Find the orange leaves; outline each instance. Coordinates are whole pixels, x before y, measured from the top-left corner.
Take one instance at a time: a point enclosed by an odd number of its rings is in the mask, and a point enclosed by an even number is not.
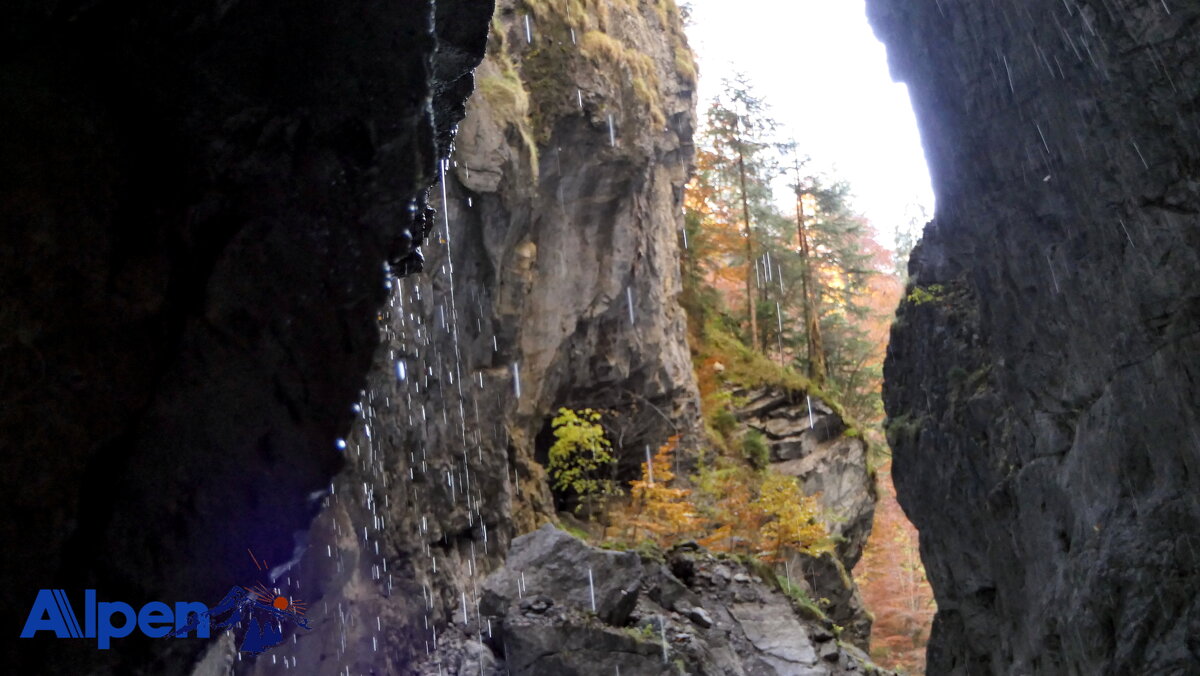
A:
[[[709,535],[698,542],[711,550],[735,553],[754,553],[764,515],[755,507],[750,485],[754,476],[747,472],[735,472],[717,470],[709,477],[700,477],[707,494],[716,499],[708,511]]]
[[[627,533],[631,531],[634,542],[647,535],[662,547],[692,534],[697,524],[696,509],[690,500],[691,490],[683,488],[670,488],[669,483],[675,478],[672,469],[672,457],[679,438],[673,435],[658,451],[650,463],[642,463],[642,478],[630,483],[631,503],[626,509],[623,527]]]
[[[914,674],[923,672],[925,647],[936,607],[919,557],[917,533],[907,520],[895,499],[895,492],[891,482],[890,465],[879,468],[880,499],[877,507],[874,528],[856,572],[863,598],[875,617],[871,641],[871,655],[879,664],[891,668],[901,668]]]
[[[709,533],[699,543],[713,550],[757,555],[768,561],[781,560],[785,551],[818,552],[827,550],[832,543],[824,527],[817,519],[819,509],[815,497],[804,495],[795,478],[772,472],[754,472],[744,469],[705,470],[697,479],[702,495],[712,501],[705,508]]]
[[[650,463],[642,463],[642,477],[630,483],[630,502],[616,521],[617,539],[636,545],[648,539],[663,548],[695,536],[703,546],[715,551],[757,555],[769,561],[782,559],[785,551],[816,553],[832,547],[829,535],[817,518],[819,511],[815,497],[804,495],[795,478],[771,472],[757,472],[744,468],[708,469],[693,477],[698,490],[670,486],[675,477],[672,468],[678,437],[672,437],[658,451]]]

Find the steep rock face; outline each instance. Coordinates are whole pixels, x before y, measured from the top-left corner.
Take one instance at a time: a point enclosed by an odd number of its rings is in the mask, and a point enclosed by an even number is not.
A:
[[[0,493],[3,509],[5,636],[15,639],[38,588],[97,589],[102,601],[216,600],[231,586],[256,578],[247,550],[278,565],[287,561],[316,510],[308,495],[326,485],[340,463],[333,440],[349,423],[353,401],[378,340],[373,316],[385,299],[383,263],[411,271],[425,229],[422,196],[446,150],[483,49],[492,2],[483,0],[412,1],[398,4],[217,2],[8,3],[2,13],[0,184],[0,290],[0,348],[4,361],[0,383]],[[97,651],[93,641],[21,640],[5,668],[21,673],[172,673],[199,642],[130,640],[119,650]]]
[[[496,660],[477,643],[487,633],[481,584],[502,563],[512,537],[554,518],[555,508],[539,456],[538,438],[558,406],[599,407],[625,437],[613,439],[634,469],[646,443],[656,447],[672,434],[690,435],[697,424],[698,403],[681,311],[674,299],[680,287],[676,238],[681,216],[679,197],[689,168],[693,109],[691,83],[679,74],[674,48],[663,36],[682,30],[672,4],[655,2],[640,9],[590,2],[587,15],[575,15],[578,42],[595,41],[601,20],[624,56],[653,71],[639,71],[648,99],[633,93],[629,73],[571,43],[571,27],[552,3],[498,3],[487,58],[476,73],[480,91],[470,99],[440,191],[447,208],[436,214],[424,274],[399,281],[378,323],[385,340],[357,410],[359,423],[346,441],[347,469],[335,481],[296,566],[279,583],[308,603],[312,628],[271,652],[308,673],[413,673],[428,653],[460,649],[474,672]],[[210,659],[229,662],[231,646],[213,644]],[[260,659],[246,672],[277,673],[273,661]],[[559,103],[546,92],[569,84],[569,97]]]
[[[448,189],[451,222],[461,227],[470,246],[454,267],[469,277],[479,322],[474,331],[481,361],[492,367],[518,371],[524,386],[509,415],[517,471],[537,479],[535,459],[544,463],[547,443],[535,444],[558,406],[589,407],[618,413],[608,418],[626,476],[636,473],[646,444],[656,447],[672,434],[693,435],[698,427],[698,398],[685,338],[685,316],[676,299],[681,290],[677,237],[682,225],[682,191],[690,169],[695,106],[692,75],[680,66],[692,63],[674,2],[592,4],[582,16],[568,2],[499,2],[489,55],[480,69],[480,95],[472,98],[457,143]],[[546,496],[521,496],[515,516],[522,531],[534,526],[533,514],[549,507]]]
[[[1194,673],[1200,663],[1200,560],[1200,369],[1200,110],[1200,8],[1193,3],[1094,2],[928,3],[871,0],[868,4],[876,30],[888,45],[893,73],[911,87],[938,198],[938,212],[909,263],[914,286],[899,312],[886,365],[885,394],[900,502],[921,532],[922,555],[939,605],[928,653],[930,674]]]

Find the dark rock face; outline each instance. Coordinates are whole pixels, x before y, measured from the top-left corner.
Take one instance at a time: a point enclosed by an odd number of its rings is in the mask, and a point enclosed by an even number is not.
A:
[[[938,213],[909,263],[914,287],[899,312],[886,366],[885,394],[900,502],[921,532],[922,554],[939,604],[928,655],[930,674],[1195,673],[1200,666],[1200,560],[1200,277],[1200,39],[1200,7],[1190,2],[924,3],[872,0],[868,4],[877,33],[888,43],[893,73],[911,87],[938,196]]]
[[[489,628],[479,642],[490,646],[495,656],[480,656],[478,648],[452,635],[446,646],[420,667],[417,673],[477,673],[482,662],[486,675],[508,673],[525,676],[605,676],[614,673],[654,676],[663,674],[787,676],[839,676],[847,674],[882,674],[860,650],[837,641],[832,622],[800,607],[779,591],[779,587],[732,559],[719,559],[690,546],[673,549],[665,563],[592,547],[549,525],[513,540],[508,561],[485,580],[482,611]]]
[[[256,578],[246,548],[276,566],[288,561],[317,508],[308,496],[322,489],[341,462],[333,442],[345,428],[379,336],[374,315],[385,299],[385,260],[408,272],[426,229],[422,195],[435,176],[482,52],[493,3],[487,0],[442,0],[390,4],[301,2],[69,3],[19,2],[2,10],[0,189],[4,243],[0,250],[0,351],[4,356],[0,412],[3,513],[5,634],[14,638],[39,587],[98,588],[101,600],[215,600],[231,585]],[[177,654],[195,651],[197,642],[137,642],[104,653],[77,641],[24,640],[6,665],[13,672],[170,673],[180,668]]]
[[[595,599],[594,613],[604,622],[617,626],[625,625],[635,604],[643,572],[639,557],[635,553],[598,550],[589,546],[582,541],[548,524],[532,534],[517,538],[505,562],[505,566],[488,577],[483,586],[482,612],[491,615],[503,615],[511,604],[527,595],[549,594],[559,601],[580,608],[591,609],[591,600]]]

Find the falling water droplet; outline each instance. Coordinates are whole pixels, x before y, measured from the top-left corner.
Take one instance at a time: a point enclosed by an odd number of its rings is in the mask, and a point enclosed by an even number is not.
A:
[[[594,589],[594,583],[592,570],[589,566],[588,570],[589,590],[591,606],[592,613],[596,612],[595,592]]]
[[[635,323],[632,295],[631,287],[626,286],[626,290],[627,308],[629,321],[631,326]]]
[[[654,483],[653,473],[653,469],[652,460],[650,452],[650,446],[646,444],[645,448],[647,471],[648,480],[650,484]]]
[[[515,362],[512,365],[513,380],[514,386],[514,392],[517,399],[519,399],[521,395],[520,373],[519,368],[519,363]]]
[[[345,439],[341,438],[338,438],[335,443],[336,448],[339,450],[345,450],[347,446]]]
[[[814,429],[814,420],[811,403],[811,397],[806,394],[806,398],[808,410],[808,414],[810,425],[810,429]]]
[[[662,654],[662,658],[664,665],[668,659],[668,649],[665,636],[665,623],[662,616],[659,614],[658,619],[660,627]]]
[[[395,363],[395,374],[398,381],[402,382],[406,380],[407,376],[407,369],[404,360],[397,360]]]
[[[615,134],[612,115],[611,113],[607,115],[608,124],[608,128],[610,139],[610,146],[615,147]]]
[[[532,41],[531,25],[529,15],[524,15],[524,24],[527,41],[527,44],[531,43]]]

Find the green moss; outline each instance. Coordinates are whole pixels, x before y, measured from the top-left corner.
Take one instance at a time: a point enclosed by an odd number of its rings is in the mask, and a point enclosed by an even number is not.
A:
[[[579,42],[580,52],[600,68],[600,72],[608,74],[623,73],[626,77],[633,95],[646,109],[653,125],[662,126],[665,122],[665,116],[662,110],[662,97],[659,79],[652,59],[647,55],[633,48],[625,46],[622,42],[601,31],[592,30],[585,32]],[[621,87],[623,83],[613,82],[614,86]]]
[[[559,528],[578,539],[586,542],[589,541],[589,536],[587,532],[580,528],[571,526],[566,524],[560,524]]]
[[[488,74],[480,76],[477,81],[477,89],[480,96],[485,100],[495,116],[518,134],[527,153],[530,172],[536,184],[538,173],[538,146],[531,127],[529,93],[508,51],[506,34],[503,25],[494,16],[487,52],[491,67]]]
[[[785,576],[776,575],[775,578],[781,591],[794,602],[814,620],[829,622],[829,618],[821,607],[811,598],[803,587],[790,582]]]
[[[737,426],[738,421],[736,416],[728,407],[720,407],[713,416],[712,423],[714,428],[720,435],[726,439],[731,437]]]
[[[916,286],[911,289],[906,298],[908,303],[919,306],[928,303],[938,302],[944,298],[946,291],[942,285],[938,284],[934,284],[926,286]]]
[[[743,437],[742,444],[743,456],[753,468],[760,470],[765,469],[769,463],[770,457],[769,449],[763,434],[757,430],[749,428]]]
[[[685,81],[694,85],[698,79],[698,75],[694,57],[690,49],[680,42],[674,45],[674,59],[676,71]]]
[[[728,382],[746,387],[772,386],[806,393],[825,402],[849,425],[854,426],[843,408],[836,399],[816,386],[806,377],[787,367],[783,367],[764,354],[755,352],[747,347],[736,337],[714,320],[705,327],[703,338],[705,344],[704,349],[725,365],[724,379]]]
[[[637,641],[651,642],[655,642],[659,641],[659,635],[658,631],[653,624],[649,623],[628,627],[624,630]]]
[[[907,413],[902,415],[890,418],[885,422],[884,426],[889,445],[893,448],[914,443],[918,440],[922,425],[922,418]]]
[[[509,73],[503,73],[499,75],[484,76],[479,79],[477,86],[479,94],[484,97],[497,117],[507,123],[520,125],[528,115],[528,95],[520,79]]]

